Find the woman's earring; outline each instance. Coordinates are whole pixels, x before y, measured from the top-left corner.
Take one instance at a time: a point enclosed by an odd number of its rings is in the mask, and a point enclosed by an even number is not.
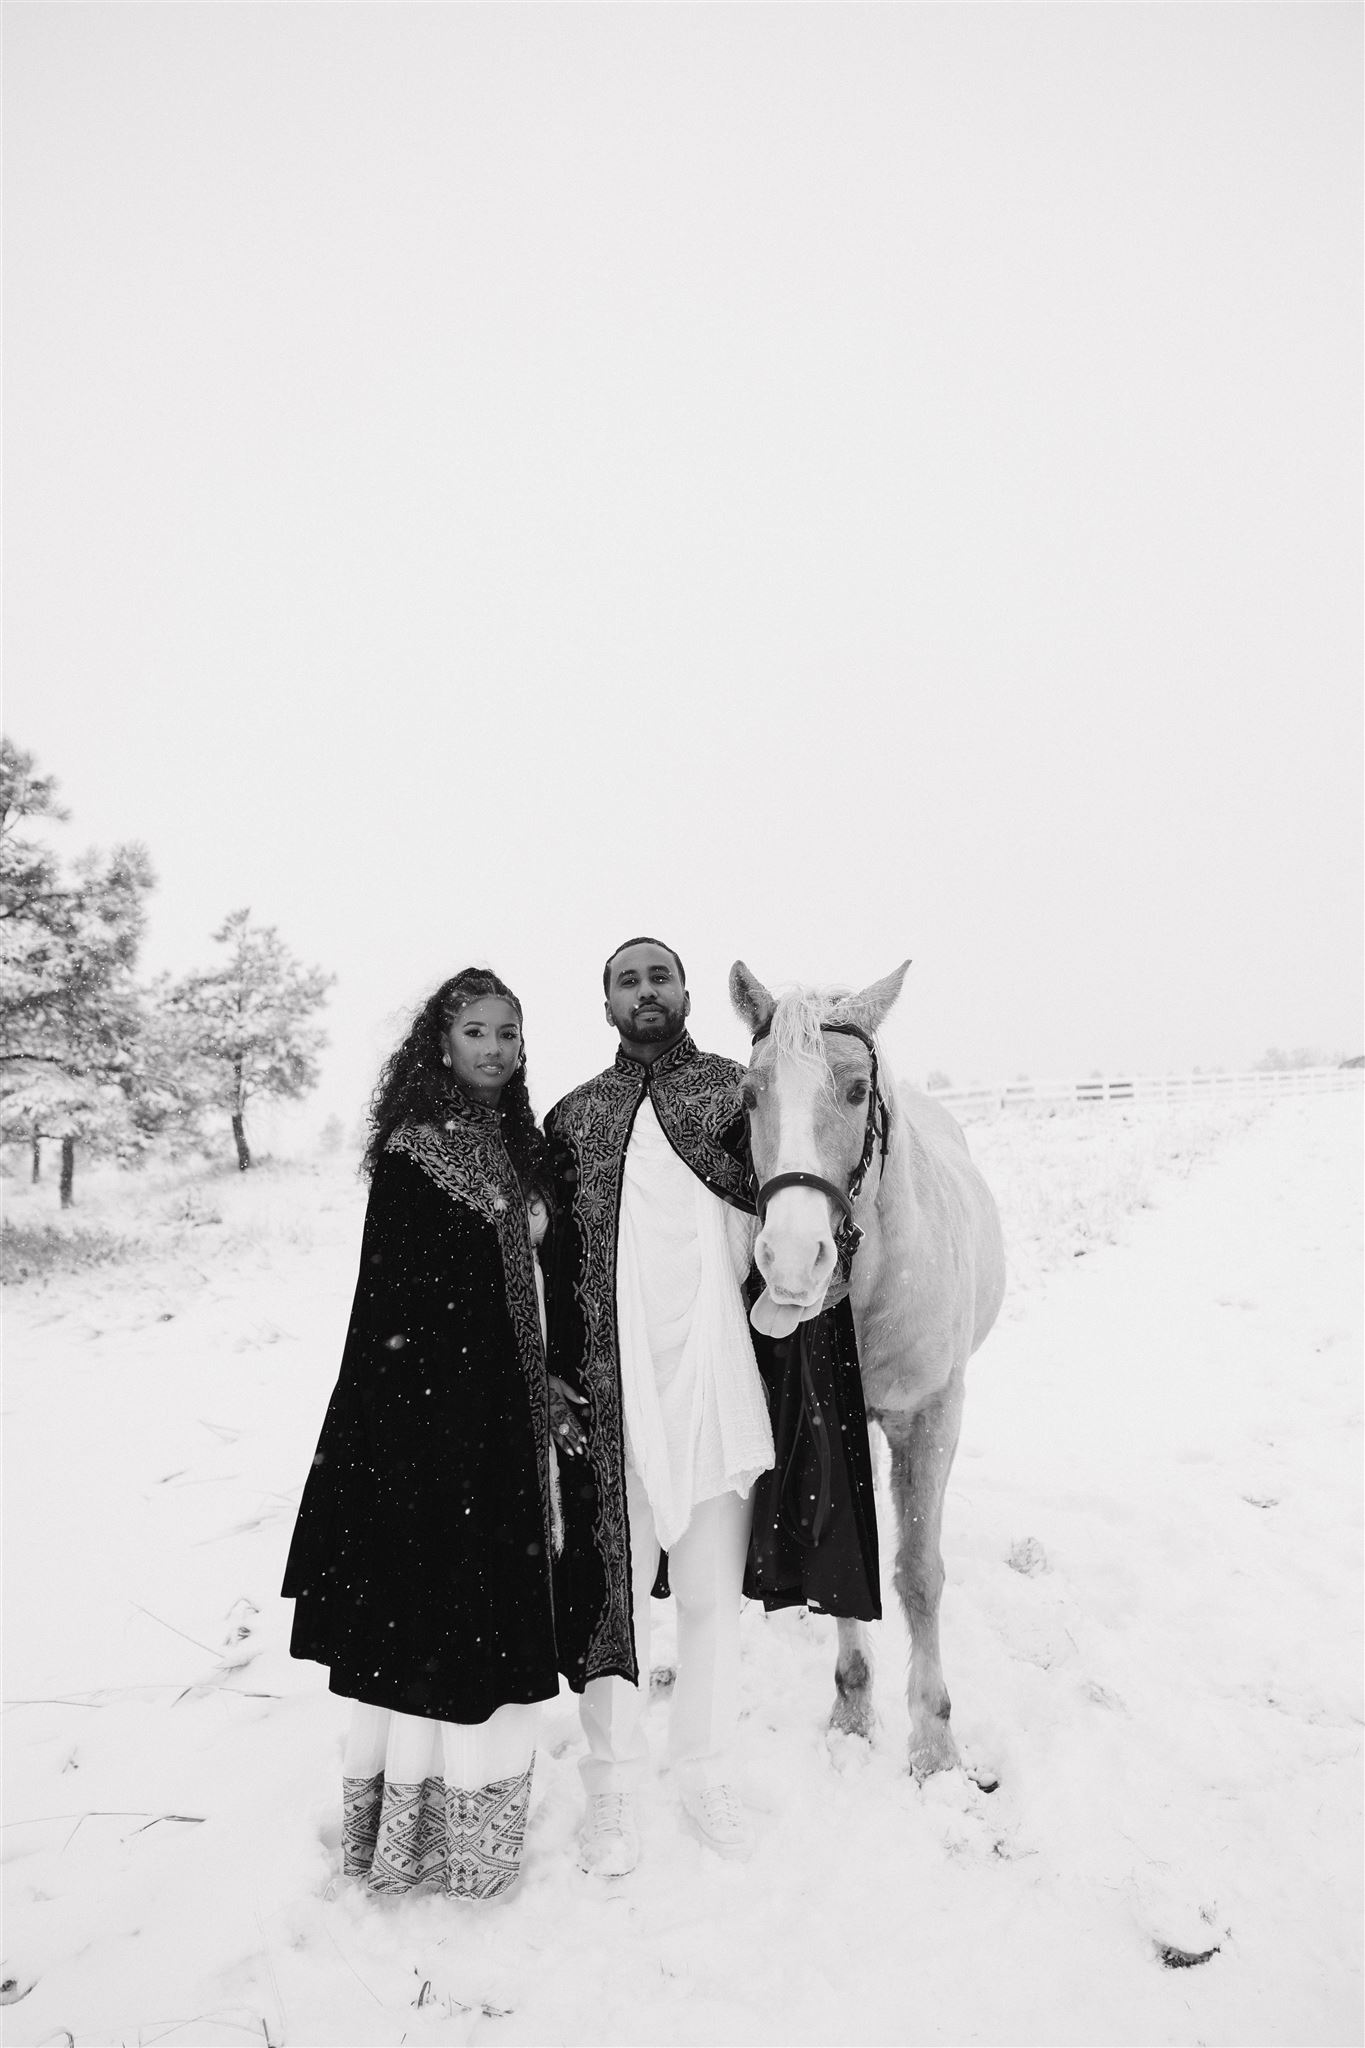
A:
[[[450,1056],[446,1053],[442,1058],[443,1067],[450,1068],[451,1064]]]

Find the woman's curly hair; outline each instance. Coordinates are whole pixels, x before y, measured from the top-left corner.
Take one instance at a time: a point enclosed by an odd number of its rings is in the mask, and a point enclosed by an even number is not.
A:
[[[522,1006],[513,991],[489,969],[465,968],[442,983],[419,1009],[406,1036],[382,1068],[370,1105],[368,1139],[362,1161],[363,1174],[371,1178],[391,1135],[403,1122],[444,1123],[459,1093],[458,1086],[444,1061],[445,1037],[456,1017],[469,1003],[490,996],[508,1001],[522,1022]],[[526,1195],[537,1192],[548,1202],[552,1201],[553,1185],[546,1142],[534,1119],[527,1087],[524,1044],[521,1059],[498,1099],[503,1141]]]

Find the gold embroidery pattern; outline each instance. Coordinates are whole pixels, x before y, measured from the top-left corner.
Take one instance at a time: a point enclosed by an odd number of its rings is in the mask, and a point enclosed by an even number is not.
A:
[[[425,1124],[403,1124],[391,1135],[386,1149],[409,1156],[443,1191],[493,1225],[497,1234],[506,1294],[528,1397],[539,1477],[547,1573],[552,1555],[552,1526],[548,1384],[526,1207],[514,1169],[502,1143],[494,1117],[457,1118],[445,1129]]]
[[[728,1149],[721,1140],[742,1123],[741,1087],[744,1069],[723,1056],[700,1053],[685,1067],[659,1061],[651,1086],[655,1109],[667,1137],[683,1159],[717,1197],[752,1211],[753,1205],[746,1160]]]
[[[582,1366],[582,1387],[586,1396],[589,1450],[597,1481],[597,1512],[593,1538],[604,1570],[606,1598],[589,1647],[585,1676],[590,1679],[604,1670],[635,1670],[632,1639],[629,1559],[615,1297],[616,1240],[621,1174],[630,1128],[644,1090],[610,1070],[568,1096],[553,1114],[555,1132],[572,1146],[577,1174],[572,1206],[582,1257],[574,1288],[582,1314],[587,1353]]]

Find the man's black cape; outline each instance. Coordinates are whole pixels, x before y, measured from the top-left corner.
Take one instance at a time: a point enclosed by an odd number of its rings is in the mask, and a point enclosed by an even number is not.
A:
[[[767,1611],[800,1604],[839,1617],[868,1621],[881,1619],[879,1554],[868,1430],[851,1308],[847,1296],[781,1340],[750,1330],[768,1402],[775,1447],[775,1466],[757,1477],[753,1494],[753,1520],[743,1588],[745,1598],[760,1600]],[[656,1598],[668,1595],[667,1558],[664,1554],[653,1590]],[[753,1279],[750,1297],[761,1289]]]
[[[878,1543],[868,1431],[851,1307],[847,1297],[781,1340],[752,1332],[759,1369],[767,1391],[776,1452],[774,1468],[758,1477],[753,1494],[753,1521],[744,1585],[745,1597],[762,1600],[766,1611],[799,1604],[840,1617],[873,1620],[881,1616]]]

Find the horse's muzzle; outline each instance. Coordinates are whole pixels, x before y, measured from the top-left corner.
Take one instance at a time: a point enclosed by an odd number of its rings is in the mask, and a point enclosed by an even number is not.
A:
[[[836,1247],[827,1227],[783,1226],[775,1221],[761,1229],[754,1247],[754,1258],[774,1301],[806,1309],[822,1300],[835,1270]]]

